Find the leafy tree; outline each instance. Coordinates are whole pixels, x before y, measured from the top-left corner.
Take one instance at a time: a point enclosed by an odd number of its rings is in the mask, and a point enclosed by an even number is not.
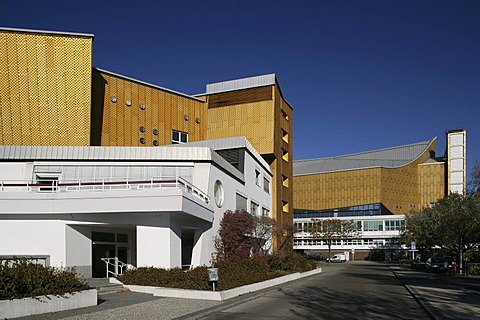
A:
[[[255,231],[256,224],[253,216],[244,210],[238,211],[240,210],[232,211],[229,210],[225,212],[220,224],[220,227],[217,235],[214,241],[214,245],[216,250],[214,254],[214,262],[227,261],[241,261],[250,257],[254,241],[253,235]]]
[[[418,213],[413,213],[406,216],[406,226],[404,237],[405,241],[416,241],[418,247],[430,253],[439,249],[444,252],[456,256],[460,263],[460,269],[462,266],[465,254],[478,249],[480,242],[480,194],[464,195],[453,193],[447,197],[438,201],[432,208],[427,208]]]
[[[311,227],[307,228],[305,231],[310,234],[313,239],[321,240],[327,243],[328,249],[328,258],[330,263],[331,253],[331,246],[334,241],[357,237],[358,234],[356,226],[353,220],[329,219],[313,219],[313,223]]]

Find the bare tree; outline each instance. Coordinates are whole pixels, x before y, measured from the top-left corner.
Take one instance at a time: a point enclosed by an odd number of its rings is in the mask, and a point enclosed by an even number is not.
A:
[[[356,238],[358,234],[357,228],[353,220],[344,220],[332,218],[333,219],[313,219],[311,227],[307,227],[304,231],[310,234],[310,237],[316,240],[321,240],[327,244],[328,248],[328,260],[330,263],[331,255],[331,247],[334,241]]]
[[[471,172],[471,179],[469,183],[470,185],[470,189],[471,193],[475,193],[480,192],[480,160],[477,159]]]

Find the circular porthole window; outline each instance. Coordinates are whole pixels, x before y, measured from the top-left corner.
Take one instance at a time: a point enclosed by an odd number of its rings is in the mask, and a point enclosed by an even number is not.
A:
[[[140,129],[139,127],[140,132],[143,132],[141,133],[145,132],[145,127],[144,126],[140,126]]]
[[[154,135],[158,135],[159,134],[159,130],[155,128],[154,130],[153,128],[153,133]]]
[[[154,146],[158,146],[159,144],[157,140],[154,140],[153,143]]]
[[[216,204],[218,207],[222,207],[224,202],[224,189],[222,183],[218,180],[217,180],[214,185],[214,200]]]
[[[139,140],[141,144],[145,144],[145,138],[141,137],[143,138],[139,138],[141,139]]]

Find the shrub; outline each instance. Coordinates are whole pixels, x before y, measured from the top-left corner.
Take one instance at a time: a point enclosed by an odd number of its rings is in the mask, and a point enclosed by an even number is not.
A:
[[[0,261],[0,300],[8,300],[45,295],[61,295],[78,291],[85,290],[91,288],[86,284],[84,280],[80,280],[74,270],[61,270],[51,267],[47,267],[29,262],[24,259],[17,259],[19,260]]]
[[[296,253],[292,253],[283,257],[276,255],[267,256],[268,263],[271,270],[275,270],[293,272],[303,272],[315,269],[317,264],[314,261],[306,259],[305,257]]]
[[[184,271],[179,268],[169,269],[169,270],[151,267],[144,267],[133,270],[130,270],[117,277],[122,283],[129,285],[138,285],[177,288],[203,290],[209,290],[210,288],[207,275],[208,275],[206,267],[199,267],[189,271]]]
[[[217,261],[234,261],[238,262],[250,258],[250,253],[254,245],[254,239],[250,236],[253,234],[255,227],[255,220],[253,216],[244,210],[238,211],[240,210],[233,211],[227,210],[220,222],[218,233],[214,241],[214,245],[216,250],[214,260]]]
[[[238,261],[219,261],[214,266],[218,268],[219,280],[215,287],[220,291],[267,280],[284,275],[291,272],[301,272],[311,270],[316,268],[315,262],[308,260],[297,254],[294,254],[283,257],[258,255],[251,258]],[[189,271],[183,271],[178,268],[168,270],[150,267],[148,268],[139,268],[135,270],[129,270],[124,274],[117,277],[123,284],[178,288],[200,290],[212,290],[212,284],[208,282],[208,274],[207,267],[198,267]]]

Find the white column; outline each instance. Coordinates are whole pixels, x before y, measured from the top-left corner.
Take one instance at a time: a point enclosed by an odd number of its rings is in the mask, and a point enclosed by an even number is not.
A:
[[[181,240],[170,228],[162,227],[137,226],[137,267],[150,267],[150,266],[162,268],[166,268],[181,267]]]

